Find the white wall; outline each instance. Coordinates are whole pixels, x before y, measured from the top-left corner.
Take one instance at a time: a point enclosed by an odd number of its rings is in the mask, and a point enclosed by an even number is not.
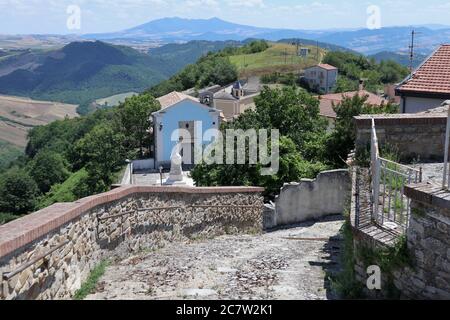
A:
[[[155,160],[153,159],[145,159],[143,160],[137,160],[133,161],[133,170],[136,171],[150,170],[155,169]]]
[[[276,200],[276,225],[285,225],[301,223],[313,219],[318,219],[329,215],[342,214],[344,211],[346,202],[349,198],[351,194],[351,182],[348,170],[335,170],[331,171],[326,171],[319,174],[316,180],[305,179],[298,183],[286,184],[282,189],[280,194]]]

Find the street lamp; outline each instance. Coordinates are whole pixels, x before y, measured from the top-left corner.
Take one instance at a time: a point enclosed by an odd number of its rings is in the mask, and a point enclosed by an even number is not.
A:
[[[163,166],[161,166],[159,167],[160,177],[160,181],[162,187],[163,185]]]

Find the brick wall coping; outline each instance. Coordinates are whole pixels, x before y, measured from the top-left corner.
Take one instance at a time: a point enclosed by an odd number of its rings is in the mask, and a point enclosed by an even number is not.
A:
[[[115,189],[109,192],[85,198],[72,203],[58,203],[39,211],[33,213],[4,225],[0,226],[0,258],[36,240],[57,229],[82,215],[95,207],[119,200],[132,195],[151,193],[175,193],[198,194],[249,193],[262,193],[265,188],[253,187],[219,187],[207,188],[146,186],[128,186]]]
[[[376,125],[408,125],[412,124],[435,125],[445,125],[447,120],[447,114],[441,113],[431,113],[427,114],[394,114],[372,115],[362,115],[354,117],[357,127],[370,127],[372,123],[371,124],[371,119],[374,118],[376,122]]]
[[[446,209],[450,209],[450,191],[443,190],[441,186],[435,184],[429,183],[419,183],[405,186],[405,195],[411,199],[432,206]]]

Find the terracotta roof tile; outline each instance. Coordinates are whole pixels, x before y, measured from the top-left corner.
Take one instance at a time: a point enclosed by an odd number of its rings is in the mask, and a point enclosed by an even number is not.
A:
[[[413,92],[436,93],[450,94],[450,44],[443,45],[432,55],[413,73],[412,77],[404,81],[397,89],[399,92]]]
[[[188,99],[196,102],[199,103],[199,100],[191,96],[178,92],[175,92],[175,91],[168,94],[157,99],[160,103],[161,105],[161,109],[165,109],[182,101],[186,99]]]
[[[327,64],[318,64],[317,66],[327,70],[336,70],[337,68],[331,65]]]
[[[377,105],[377,106],[388,103],[388,100],[385,99],[368,91],[364,90],[359,90],[361,91],[356,91],[324,95],[320,96],[320,114],[328,118],[336,118],[336,114],[333,108],[333,104],[337,105],[342,102],[345,97],[353,98],[357,93],[361,97],[368,96],[366,103],[372,105]]]

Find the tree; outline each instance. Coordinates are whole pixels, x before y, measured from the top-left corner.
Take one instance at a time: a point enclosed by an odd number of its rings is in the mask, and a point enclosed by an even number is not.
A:
[[[87,185],[90,186],[92,192],[102,192],[108,190],[113,181],[113,173],[117,171],[125,161],[125,151],[123,145],[125,138],[123,134],[115,132],[108,124],[101,124],[96,127],[82,139],[77,142],[76,146],[76,150],[82,160],[89,175]]]
[[[317,135],[326,135],[327,120],[320,116],[319,101],[304,90],[293,87],[286,87],[282,89],[272,89],[265,87],[259,97],[255,98],[256,110],[256,125],[259,128],[272,129],[279,129],[281,135],[291,138],[297,147],[301,152],[310,139]],[[237,123],[246,122],[246,116],[241,119],[238,119]],[[254,128],[255,124],[251,124]]]
[[[152,113],[158,111],[161,107],[158,101],[154,99],[154,97],[149,94],[143,94],[127,98],[125,102],[119,105],[116,113],[120,129],[126,138],[127,149],[138,148],[140,152],[138,157],[142,157],[144,153],[143,151],[146,146],[149,150],[152,143],[152,136],[149,132],[152,125],[151,117]]]
[[[321,171],[327,168],[320,160],[323,153],[326,134],[326,121],[319,116],[319,101],[303,90],[293,87],[288,87],[281,89],[270,89],[266,87],[255,101],[256,105],[255,111],[247,111],[234,121],[221,127],[226,141],[225,129],[240,129],[244,130],[255,129],[278,129],[281,135],[280,142],[280,167],[278,173],[272,176],[261,176],[262,164],[228,165],[211,165],[201,164],[196,166],[191,173],[197,185],[202,186],[219,186],[248,185],[261,186],[266,189],[265,196],[272,200],[285,182],[298,181],[302,178],[314,178]],[[248,142],[246,151],[248,155]]]
[[[0,211],[11,213],[17,215],[27,214],[35,209],[36,205],[36,198],[39,191],[37,186],[33,179],[23,170],[15,168],[6,172],[0,179]]]
[[[69,177],[70,173],[67,169],[66,160],[59,154],[55,152],[47,150],[41,150],[36,156],[29,167],[29,173],[36,183],[42,193],[46,193],[51,190],[52,185],[63,182]]]
[[[327,157],[330,163],[337,167],[340,167],[344,165],[348,155],[355,148],[356,132],[354,117],[363,114],[398,113],[398,105],[389,103],[381,106],[376,106],[368,104],[367,101],[368,96],[363,96],[355,95],[352,97],[345,97],[340,104],[333,107],[337,115],[336,122],[336,126],[334,131],[327,142],[327,147],[328,153]]]

